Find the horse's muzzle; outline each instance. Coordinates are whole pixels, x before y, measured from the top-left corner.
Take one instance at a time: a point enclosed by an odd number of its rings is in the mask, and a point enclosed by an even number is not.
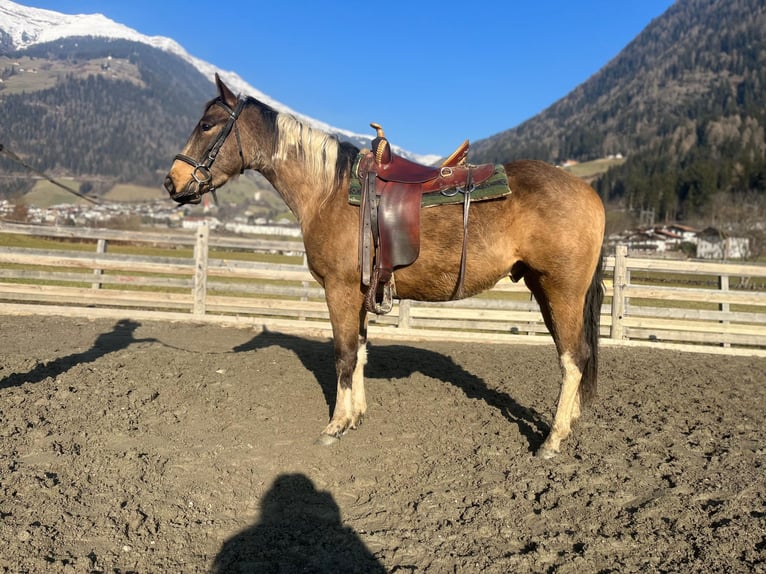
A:
[[[176,193],[175,189],[175,185],[171,177],[169,175],[165,178],[163,186],[172,198]]]
[[[170,176],[166,176],[163,186],[173,200],[182,205],[187,204],[199,204],[201,201],[201,197],[202,193],[198,182],[191,182],[182,192],[178,192],[175,187],[173,180]]]

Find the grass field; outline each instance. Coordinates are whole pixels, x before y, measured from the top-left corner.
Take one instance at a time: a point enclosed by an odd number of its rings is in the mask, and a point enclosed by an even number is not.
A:
[[[38,180],[30,191],[23,198],[24,203],[28,205],[43,208],[64,204],[77,204],[84,205],[89,203],[84,199],[79,198],[47,180]],[[152,187],[127,184],[117,184],[102,196],[107,201],[128,203],[149,201],[167,198],[167,194],[160,186]],[[81,182],[72,178],[56,178],[59,182],[79,192]]]
[[[220,204],[246,205],[250,212],[271,216],[275,220],[282,218],[295,219],[277,193],[261,178],[248,175],[233,180],[216,193]],[[67,191],[47,180],[39,179],[31,190],[24,195],[23,203],[29,206],[47,208],[54,205],[71,204],[87,205],[87,201]],[[160,180],[156,186],[147,186],[119,183],[112,186],[100,197],[105,201],[117,203],[130,203],[149,202],[157,200],[169,200],[167,192],[163,189]],[[87,178],[78,179],[65,177],[58,177],[57,181],[79,193],[81,184],[85,182]]]
[[[77,240],[69,241],[56,238],[47,238],[8,233],[0,233],[0,247],[28,248],[33,249],[90,252],[96,252],[96,240]],[[110,241],[108,248],[108,253],[156,257],[168,257],[193,258],[193,248],[189,246],[159,246],[142,243],[125,243]],[[280,264],[300,264],[302,260],[302,255],[287,255],[272,253],[260,253],[244,250],[222,249],[210,248],[209,259],[225,259],[241,261],[256,261]]]
[[[103,197],[107,201],[128,203],[149,201],[167,199],[167,192],[162,189],[160,185],[154,187],[150,187],[127,184],[117,184],[108,191]]]
[[[576,176],[587,180],[606,172],[609,168],[623,164],[626,158],[604,158],[576,164],[564,167],[564,170]]]
[[[88,201],[70,193],[58,186],[46,180],[38,180],[32,189],[23,198],[23,203],[30,206],[45,208],[55,205],[68,204],[88,205]],[[59,182],[79,192],[80,183],[72,178],[58,178]]]
[[[3,85],[4,94],[14,94],[37,91],[54,87],[59,80],[68,75],[83,78],[93,75],[101,75],[114,79],[129,81],[139,85],[142,84],[141,75],[136,65],[124,59],[64,60],[57,60],[51,61],[27,57],[15,58],[0,56],[0,70],[13,69],[14,73],[4,78]]]

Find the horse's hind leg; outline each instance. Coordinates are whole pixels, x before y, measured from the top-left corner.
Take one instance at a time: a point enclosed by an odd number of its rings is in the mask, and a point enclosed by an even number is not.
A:
[[[555,342],[562,372],[562,381],[554,419],[549,433],[536,455],[545,458],[551,458],[559,453],[561,442],[571,434],[571,425],[580,416],[582,395],[580,387],[586,365],[592,356],[592,351],[584,336],[583,308],[585,304],[586,288],[564,287],[569,280],[559,278],[562,283],[556,283],[551,277],[543,278],[531,274],[524,277],[525,281],[534,294],[539,304],[546,324]]]
[[[341,296],[338,291],[326,287],[326,296],[332,324],[337,382],[337,391],[335,404],[330,422],[321,434],[318,443],[323,444],[331,444],[351,429],[357,428],[362,422],[367,409],[364,385],[364,368],[367,359],[366,348],[366,312],[362,306],[360,297],[358,307],[354,303],[354,296]]]
[[[580,383],[582,378],[583,364],[582,354],[566,350],[559,353],[560,364],[562,373],[562,382],[554,420],[548,436],[536,454],[543,458],[551,458],[559,453],[561,442],[571,434],[571,425],[579,418],[581,411],[581,402]]]

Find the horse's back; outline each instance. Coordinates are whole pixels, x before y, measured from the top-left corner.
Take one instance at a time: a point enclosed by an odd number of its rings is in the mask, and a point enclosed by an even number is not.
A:
[[[598,196],[591,186],[583,180],[560,168],[539,160],[518,160],[505,164],[509,185],[514,194],[524,200],[534,200],[545,203],[548,208],[562,204],[581,204],[599,211],[603,211],[603,205]]]
[[[544,162],[535,160],[518,160],[505,165],[512,198],[516,213],[515,221],[518,225],[530,227],[544,226],[548,230],[556,229],[567,234],[584,234],[600,244],[603,238],[604,222],[605,217],[603,203],[593,188],[583,180],[559,168]]]
[[[540,161],[522,160],[505,165],[511,194],[498,199],[474,202],[469,209],[465,293],[471,296],[491,287],[501,278],[511,275],[516,281],[522,277],[524,268],[536,269],[542,273],[559,273],[566,269],[581,270],[591,278],[601,247],[604,223],[603,205],[594,190],[585,182],[560,169]],[[397,291],[401,297],[424,300],[447,300],[453,295],[460,263],[463,238],[464,213],[461,204],[423,209],[421,215],[420,256],[411,267],[398,269],[396,275]]]

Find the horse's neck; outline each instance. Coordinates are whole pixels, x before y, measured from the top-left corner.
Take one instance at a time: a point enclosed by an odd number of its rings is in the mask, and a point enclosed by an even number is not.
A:
[[[280,195],[290,210],[302,224],[310,221],[317,214],[321,201],[319,197],[321,192],[303,176],[303,171],[299,165],[289,165],[293,162],[279,161],[270,169],[265,169],[261,172]]]
[[[274,146],[271,158],[259,169],[280,195],[302,225],[313,220],[327,203],[335,199],[337,185],[335,171],[339,150],[338,141],[325,133],[302,124],[291,116],[285,116],[280,114],[276,123],[280,135]]]

